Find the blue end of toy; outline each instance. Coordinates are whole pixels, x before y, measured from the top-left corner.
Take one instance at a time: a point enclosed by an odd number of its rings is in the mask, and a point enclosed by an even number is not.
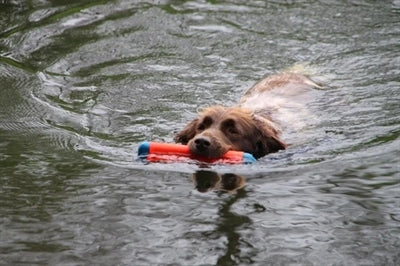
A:
[[[150,147],[150,142],[144,141],[146,142],[143,142],[139,145],[138,150],[138,154],[139,158],[146,158],[149,153]]]
[[[243,156],[243,163],[249,164],[247,163],[253,163],[257,161],[253,155],[249,153],[244,153]]]

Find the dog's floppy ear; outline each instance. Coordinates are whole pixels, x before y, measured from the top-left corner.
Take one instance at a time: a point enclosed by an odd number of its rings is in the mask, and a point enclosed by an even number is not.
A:
[[[253,119],[257,128],[260,133],[259,138],[255,141],[257,141],[256,146],[256,151],[254,155],[257,159],[269,153],[273,153],[286,148],[287,145],[280,140],[278,136],[280,132],[274,124],[274,123],[267,119],[259,115],[253,115]]]
[[[192,139],[196,134],[196,132],[197,124],[199,119],[196,118],[190,122],[179,132],[178,132],[174,138],[174,141],[178,143],[187,144],[191,138]]]

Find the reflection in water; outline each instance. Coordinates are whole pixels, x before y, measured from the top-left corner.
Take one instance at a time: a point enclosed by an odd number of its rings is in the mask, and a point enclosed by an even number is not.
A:
[[[228,199],[220,208],[218,213],[220,217],[216,230],[219,234],[223,234],[227,238],[226,249],[224,254],[218,260],[216,265],[234,265],[239,262],[251,262],[251,258],[246,258],[241,256],[241,250],[240,248],[243,243],[241,243],[241,236],[239,232],[238,234],[238,229],[246,226],[252,224],[251,219],[247,216],[238,214],[232,211],[231,208],[237,201],[241,199],[246,198],[246,191],[242,189],[243,190],[238,190],[236,194]]]
[[[244,177],[235,174],[229,173],[224,174],[220,174],[216,172],[204,170],[201,170],[196,172],[192,175],[192,179],[195,185],[195,187],[199,192],[218,191],[233,193],[245,186],[245,181]]]
[[[245,185],[245,181],[244,177],[231,173],[221,174],[216,172],[205,170],[200,170],[193,174],[192,179],[194,182],[196,189],[200,192],[218,191],[231,194],[231,195],[222,202],[218,210],[218,217],[215,230],[211,234],[212,238],[216,236],[226,238],[224,252],[218,259],[216,265],[234,265],[239,262],[251,262],[251,258],[246,257],[241,255],[241,246],[245,243],[241,242],[242,236],[237,230],[253,223],[248,216],[239,214],[233,211],[232,210],[232,206],[240,200],[247,197],[246,190],[242,189]]]

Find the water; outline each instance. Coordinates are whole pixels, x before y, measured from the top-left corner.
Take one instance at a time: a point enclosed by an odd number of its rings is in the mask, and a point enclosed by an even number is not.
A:
[[[400,1],[335,0],[275,1],[35,1],[0,1],[0,265],[396,265],[400,264],[400,77]],[[290,149],[264,158],[254,165],[236,166],[216,166],[203,170],[193,164],[159,164],[145,165],[134,159],[138,143],[145,140],[171,141],[175,133],[194,117],[198,107],[214,104],[233,105],[246,89],[263,76],[289,67],[309,68],[316,79],[324,84],[324,89],[317,91],[309,104],[310,116],[299,115],[306,125],[302,130],[285,132],[285,138],[291,145]],[[225,192],[236,185],[243,186],[244,179],[247,184],[233,192]],[[214,184],[220,184],[218,192],[209,188]]]

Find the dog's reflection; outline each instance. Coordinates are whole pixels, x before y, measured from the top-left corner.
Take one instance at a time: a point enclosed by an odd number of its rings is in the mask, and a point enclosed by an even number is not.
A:
[[[195,187],[199,192],[218,191],[233,193],[239,189],[245,186],[245,181],[244,177],[234,174],[230,173],[220,174],[216,172],[204,170],[201,170],[196,172],[192,175],[192,179],[194,183]]]

